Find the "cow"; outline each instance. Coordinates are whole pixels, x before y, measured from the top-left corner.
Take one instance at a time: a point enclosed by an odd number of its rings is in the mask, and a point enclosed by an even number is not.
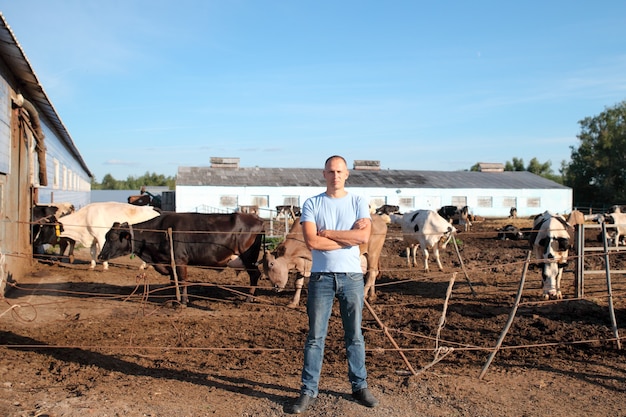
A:
[[[524,235],[522,231],[517,227],[511,224],[508,224],[503,227],[496,230],[498,231],[497,239],[502,240],[519,240],[523,239]]]
[[[576,243],[575,232],[579,227],[585,223],[585,215],[580,211],[574,208],[568,215],[566,219],[567,223],[571,226],[568,230],[572,244],[572,248],[576,250]]]
[[[614,242],[614,246],[618,247],[620,243],[624,244],[624,242],[621,242],[626,235],[626,213],[622,213],[621,211],[616,211],[604,215],[604,221],[609,224],[614,225],[615,230],[612,234],[612,238]]]
[[[468,206],[464,206],[459,210],[457,214],[458,218],[458,223],[462,226],[464,231],[469,231],[472,225],[471,220],[471,213],[470,215]]]
[[[398,205],[391,205],[385,204],[375,209],[375,213],[380,215],[384,214],[388,215],[394,213],[399,213],[400,210]]]
[[[584,224],[585,222],[585,218],[584,214],[580,211],[575,209],[571,211],[568,215],[566,220],[568,224],[574,227],[577,225]]]
[[[287,284],[290,271],[296,271],[295,287],[296,291],[289,307],[298,307],[304,280],[310,276],[312,261],[312,254],[304,242],[301,223],[297,218],[285,239],[271,252],[266,250],[263,259],[263,271],[278,292],[283,290]],[[375,282],[380,270],[380,257],[387,233],[387,223],[382,215],[371,214],[372,226],[368,243],[360,246],[361,264],[363,270],[365,283],[365,298],[372,302],[376,299],[375,288]]]
[[[294,219],[301,216],[301,209],[299,206],[283,205],[279,205],[275,207],[277,212],[275,217],[280,217],[281,215],[286,216],[288,216]]]
[[[87,205],[75,212],[57,219],[55,223],[46,225],[42,229],[41,236],[42,240],[50,240],[55,234],[60,238],[64,238],[90,248],[91,260],[90,269],[95,269],[97,256],[104,244],[106,234],[114,222],[125,222],[136,223],[154,218],[160,215],[160,211],[151,206],[138,206],[117,202],[95,202]],[[108,262],[103,262],[103,270],[108,270]],[[70,256],[71,263],[74,257]]]
[[[437,213],[446,220],[452,224],[453,218],[457,213],[458,211],[458,207],[453,205],[446,205],[437,210]]]
[[[246,269],[250,279],[250,296],[254,295],[261,272],[258,266],[258,260],[264,235],[264,221],[254,214],[240,213],[187,213],[165,212],[159,216],[147,221],[132,224],[115,222],[107,233],[104,246],[98,258],[104,262],[120,256],[135,254],[161,274],[169,276],[172,283],[177,277],[183,289],[181,299],[183,305],[188,304],[187,285],[187,266],[204,266],[221,269],[228,267],[239,270]],[[167,232],[169,228],[172,232],[172,245]],[[174,261],[175,268],[171,267]]]
[[[529,243],[535,258],[542,263],[541,268],[543,294],[542,296],[545,301],[551,298],[559,299],[563,298],[560,286],[563,270],[567,263],[570,246],[570,235],[572,227],[566,221],[563,217],[546,211],[542,214],[538,215],[534,218],[533,225],[529,238]]]
[[[146,186],[142,186],[140,190],[140,195],[132,195],[127,198],[127,202],[134,205],[143,206],[148,205],[156,207],[160,209],[161,207],[161,195],[154,195],[146,190]]]
[[[509,218],[516,219],[517,217],[517,208],[515,207],[511,207],[510,210]]]
[[[420,247],[424,256],[424,271],[428,273],[429,269],[428,261],[430,249],[432,251],[440,272],[444,270],[440,260],[439,253],[439,249],[445,249],[447,245],[456,233],[456,228],[452,227],[448,221],[433,210],[421,210],[421,209],[402,214],[390,214],[391,222],[401,225],[404,240],[407,245],[406,251],[407,257],[407,262],[409,267],[416,265],[415,253],[418,246]]]
[[[62,255],[67,247],[70,246],[70,255],[73,255],[74,242],[67,239],[61,239],[54,233],[45,233],[46,230],[52,230],[52,228],[43,226],[53,226],[59,218],[75,211],[74,205],[70,203],[53,203],[49,204],[36,204],[32,209],[32,238],[34,253],[36,255],[44,254],[43,245],[49,244],[54,246],[58,244],[60,247],[60,255]]]
[[[449,205],[447,206],[442,206],[437,212],[438,214],[452,224],[456,223],[463,227],[463,231],[469,231],[472,224],[471,221],[471,216],[469,212],[469,207],[465,206],[460,209],[457,206]]]
[[[128,204],[138,205],[139,206],[143,206],[150,205],[151,198],[148,194],[144,194],[142,195],[137,195],[129,196],[127,199]]]

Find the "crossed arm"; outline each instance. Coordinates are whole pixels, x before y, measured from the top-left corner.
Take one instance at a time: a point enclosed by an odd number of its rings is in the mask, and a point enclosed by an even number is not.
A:
[[[361,218],[356,221],[350,230],[322,230],[318,232],[315,222],[303,222],[302,227],[305,243],[310,250],[331,250],[340,249],[344,247],[355,246],[363,244],[368,242],[371,231],[371,219],[367,218]]]

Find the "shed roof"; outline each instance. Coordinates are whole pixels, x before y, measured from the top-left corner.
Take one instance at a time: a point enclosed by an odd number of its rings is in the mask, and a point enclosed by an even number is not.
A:
[[[351,170],[346,187],[415,188],[430,188],[453,189],[465,188],[480,189],[568,189],[570,188],[526,171],[483,172],[467,171],[427,171],[405,170]],[[300,168],[278,168],[240,167],[236,168],[190,167],[178,167],[176,184],[182,186],[256,186],[279,187],[295,186],[310,187],[325,187],[325,181],[322,175],[322,169]]]
[[[66,144],[69,150],[80,164],[89,176],[93,176],[75,145],[71,137],[45,92],[24,52],[7,22],[0,11],[0,57],[5,62],[7,67],[14,75],[18,81],[22,94],[37,107],[38,111],[43,114],[53,130],[57,133],[61,141]]]

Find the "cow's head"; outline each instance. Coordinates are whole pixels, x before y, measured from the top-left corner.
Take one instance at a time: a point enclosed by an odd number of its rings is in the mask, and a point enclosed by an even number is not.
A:
[[[130,254],[132,251],[132,238],[129,225],[127,222],[123,223],[115,222],[107,233],[105,242],[101,251],[97,258],[102,261],[107,261],[114,258]]]
[[[287,285],[289,274],[289,266],[285,257],[277,256],[276,252],[265,251],[265,254],[263,258],[263,271],[265,275],[267,275],[275,290],[278,292],[282,291]]]
[[[441,236],[439,240],[438,245],[440,249],[446,249],[446,248],[448,244],[451,240],[456,231],[456,228],[452,227],[448,227],[448,228]]]

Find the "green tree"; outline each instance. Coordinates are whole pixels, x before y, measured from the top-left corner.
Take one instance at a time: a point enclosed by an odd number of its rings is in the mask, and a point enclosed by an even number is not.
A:
[[[106,190],[138,190],[143,186],[166,186],[172,191],[175,187],[175,177],[167,177],[162,174],[159,174],[146,172],[143,176],[138,177],[132,176],[128,176],[126,180],[117,180],[110,174],[106,174],[103,178],[101,183],[99,183],[92,178],[91,188],[95,190],[99,189]]]
[[[523,159],[514,157],[511,161],[507,161],[505,164],[505,171],[524,171],[528,170],[524,167],[524,164]]]
[[[101,185],[101,189],[107,190],[113,190],[118,189],[118,183],[119,183],[111,174],[107,174],[103,177]]]
[[[533,173],[537,175],[540,175],[544,173],[548,173],[552,172],[551,166],[551,162],[547,162],[543,164],[540,163],[536,157],[532,158],[528,165],[527,170],[528,171]]]
[[[626,202],[626,100],[612,107],[606,109],[597,116],[586,118],[580,121],[581,131],[577,137],[580,141],[579,147],[570,146],[571,152],[571,163],[565,168],[565,183],[574,189],[574,202],[587,202],[590,206]]]
[[[560,168],[561,175],[554,174],[551,165],[551,161],[540,163],[537,158],[532,158],[529,164],[525,168],[523,159],[519,158],[513,157],[511,161],[507,161],[504,165],[504,171],[528,171],[558,183],[563,184],[564,180],[563,174],[566,169],[565,161],[561,161],[561,170]],[[480,163],[475,163],[468,171],[480,171]]]

